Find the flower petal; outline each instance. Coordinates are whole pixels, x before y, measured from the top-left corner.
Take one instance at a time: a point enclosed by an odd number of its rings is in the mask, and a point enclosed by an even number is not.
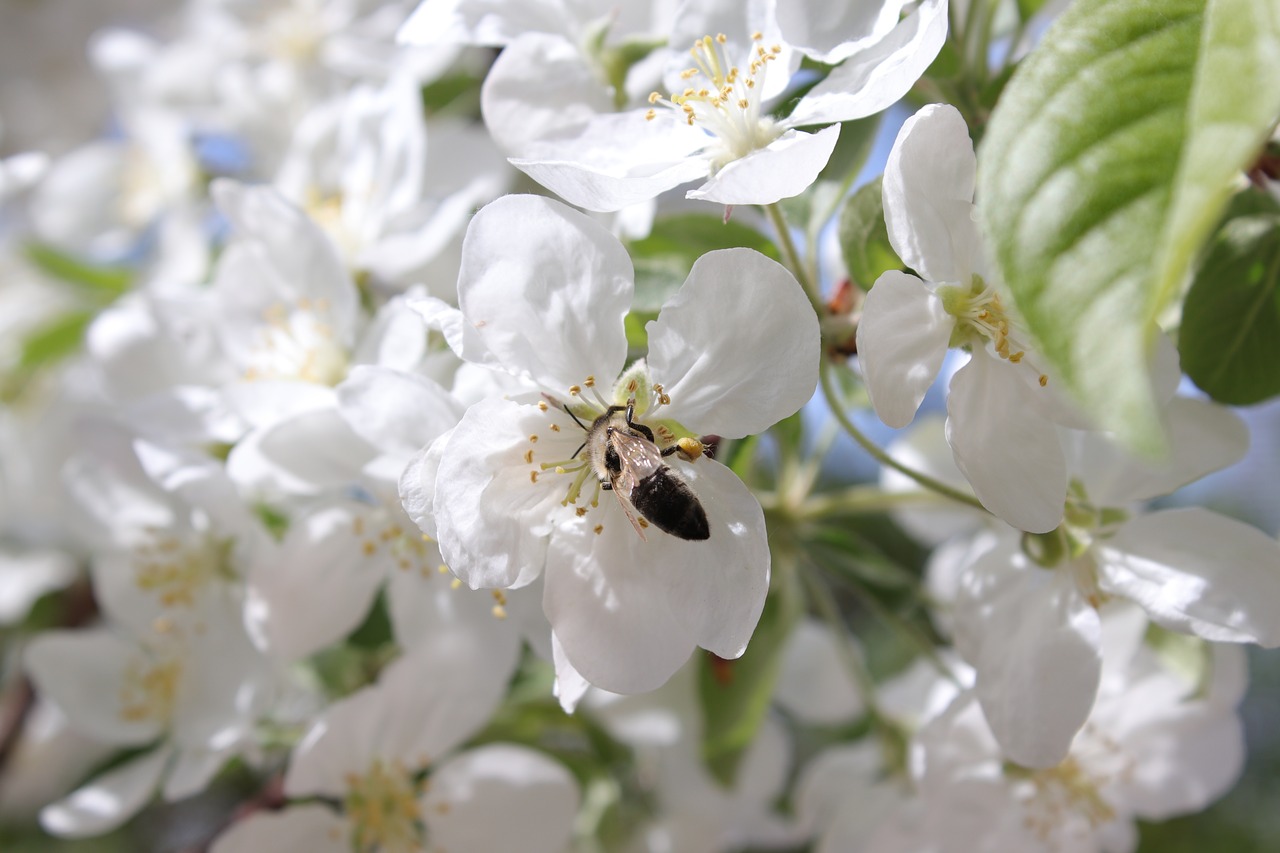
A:
[[[858,41],[833,51],[836,56],[858,50],[803,97],[787,122],[792,125],[813,124],[862,118],[880,112],[899,100],[907,93],[937,56],[946,40],[948,28],[948,0],[923,0],[915,10],[903,20],[884,38],[859,50]],[[881,12],[891,11],[895,22],[901,2],[881,3]],[[791,3],[779,3],[780,11]],[[853,8],[862,4],[841,4]],[[821,29],[827,28],[824,17]]]
[[[120,745],[143,745],[155,739],[161,732],[160,723],[150,718],[130,720],[123,712],[121,694],[128,670],[144,659],[140,649],[108,629],[98,627],[74,631],[53,631],[42,633],[29,642],[25,650],[25,667],[41,695],[52,702],[68,719],[73,728],[98,740]]]
[[[1091,502],[1099,506],[1119,507],[1167,494],[1212,472],[1227,467],[1242,458],[1249,445],[1249,431],[1238,415],[1223,406],[1194,398],[1173,398],[1164,410],[1169,452],[1167,459],[1155,462],[1127,453],[1112,435],[1093,431],[1078,433],[1071,437],[1074,461],[1073,472],[1083,482]]]
[[[463,635],[445,635],[435,644],[413,647],[383,670],[378,682],[330,705],[295,749],[285,779],[284,790],[291,797],[314,795],[342,796],[347,788],[346,778],[351,772],[363,775],[374,760],[401,764],[411,773],[429,766],[485,725],[505,694],[506,684],[493,679],[476,679],[476,669],[487,664],[483,654],[472,648]]]
[[[650,200],[662,192],[687,182],[705,178],[709,172],[709,162],[698,154],[712,140],[700,130],[661,115],[652,121],[646,121],[643,110],[624,113],[602,115],[593,120],[570,140],[555,139],[528,144],[521,158],[512,158],[512,164],[567,201],[589,210],[604,212],[619,210],[630,205]]]
[[[168,747],[162,747],[142,755],[99,776],[61,800],[45,807],[40,813],[40,825],[51,834],[66,838],[81,838],[104,834],[121,825],[140,811],[154,795],[170,755]]]
[[[874,4],[852,3],[832,4],[824,0],[791,0],[778,5],[776,13],[778,26],[786,42],[802,51],[806,55],[820,62],[835,65],[855,53],[865,50],[880,40],[897,25],[902,7],[906,4],[906,0],[890,0]]]
[[[1026,767],[1052,767],[1065,758],[1075,736],[1091,714],[1101,674],[1101,629],[1097,612],[1079,595],[1069,572],[1043,570],[1031,565],[1012,542],[979,558],[963,578],[955,611],[956,645],[976,670],[975,689],[985,717],[1007,758]]]
[[[662,383],[672,402],[658,412],[701,432],[733,438],[759,433],[798,410],[812,396],[817,380],[819,328],[813,310],[793,276],[782,266],[750,249],[728,249],[706,253],[695,262],[686,281],[647,327],[649,343],[648,364],[652,380]]]
[[[471,587],[509,588],[527,585],[541,573],[547,546],[545,537],[565,492],[551,480],[555,475],[539,471],[539,459],[568,460],[582,434],[566,414],[503,400],[489,400],[476,404],[464,415],[441,452],[433,506],[441,554],[453,572]],[[559,433],[547,431],[553,415],[561,428]],[[535,448],[529,436],[540,436],[541,444]]]
[[[839,135],[840,125],[833,124],[815,133],[788,130],[771,143],[727,164],[700,186],[687,192],[685,197],[727,205],[769,204],[798,195],[811,186],[829,160]]]
[[[1062,520],[1067,486],[1067,469],[1055,427],[1038,414],[1030,397],[1031,392],[1021,381],[1013,367],[979,350],[952,378],[948,399],[947,437],[958,465],[985,507],[1012,526],[1035,534],[1055,529]]]
[[[976,160],[966,124],[958,110],[951,106],[934,104],[922,108],[903,125],[887,160],[883,181],[883,203],[890,242],[904,263],[930,282],[968,283],[971,274],[978,270],[979,234],[973,216]]]
[[[364,618],[386,576],[388,562],[367,553],[365,542],[377,544],[377,530],[362,531],[370,523],[365,514],[355,507],[330,506],[294,519],[280,547],[263,551],[248,571],[245,622],[257,645],[280,661],[297,661],[353,632]]]
[[[697,644],[696,630],[670,611],[668,592],[653,574],[654,564],[635,532],[617,510],[600,525],[600,532],[595,534],[590,518],[557,530],[548,548],[543,606],[568,662],[590,683],[616,693],[640,693],[660,687],[687,660]],[[655,542],[660,531],[653,531],[648,538]]]
[[[346,380],[336,387],[339,408],[347,422],[355,432],[383,453],[407,457],[425,447],[441,434],[454,426],[461,417],[462,408],[444,388],[424,376],[373,366],[360,366],[353,369]]]
[[[616,238],[596,222],[558,202],[542,197],[514,194],[496,200],[477,213],[467,231],[459,280],[459,304],[466,320],[510,373],[527,377],[560,398],[590,375],[609,381],[621,371],[628,350],[622,321],[629,309],[634,288],[631,259]]]
[[[434,505],[438,467],[452,432],[451,430],[413,456],[406,465],[399,480],[399,491],[403,508],[412,521],[429,537],[436,540],[438,536],[434,513]]]
[[[806,724],[833,725],[849,722],[863,710],[864,704],[857,686],[852,680],[838,646],[839,640],[821,623],[812,619],[806,619],[798,625],[786,643],[781,671],[775,691],[775,702],[799,721]]]
[[[882,274],[867,294],[856,333],[856,344],[868,394],[877,414],[886,425],[901,429],[911,422],[925,394],[937,376],[945,357],[956,320],[944,310],[942,301],[919,279],[902,271],[892,270]]]
[[[577,45],[560,36],[541,33],[527,32],[517,37],[500,53],[487,74],[481,92],[481,106],[485,125],[499,146],[512,155],[519,156],[529,153],[531,143],[574,135],[596,116],[613,112],[614,106],[610,93]]]
[[[529,748],[498,742],[470,750],[442,764],[431,775],[431,786],[422,801],[426,827],[433,846],[452,851],[521,851],[525,853],[557,853],[567,848],[580,799],[577,784],[564,766]]]
[[[1132,519],[1099,548],[1099,586],[1106,592],[1135,600],[1162,627],[1217,642],[1255,642],[1270,649],[1280,645],[1280,544],[1249,525],[1197,508],[1162,511]]]
[[[304,850],[314,853],[342,853],[350,849],[348,841],[349,829],[346,821],[327,806],[316,804],[293,805],[283,811],[275,812],[258,811],[236,822],[213,842],[209,853],[260,853],[273,850],[283,851]]]

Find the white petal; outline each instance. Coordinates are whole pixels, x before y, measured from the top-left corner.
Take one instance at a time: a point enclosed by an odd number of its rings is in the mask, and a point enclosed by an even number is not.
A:
[[[105,628],[89,628],[84,630],[46,632],[31,640],[25,650],[25,665],[40,694],[61,710],[76,730],[99,740],[122,745],[141,745],[149,742],[160,734],[160,723],[152,719],[128,720],[122,712],[121,693],[129,668],[145,660],[142,650]]]
[[[406,465],[399,481],[399,491],[403,508],[412,521],[428,536],[435,540],[439,537],[435,521],[434,504],[438,467],[452,432],[449,431],[413,456]]]
[[[567,201],[586,209],[602,212],[615,211],[636,203],[647,201],[664,191],[708,175],[709,163],[699,152],[713,141],[711,137],[668,116],[660,115],[653,121],[646,121],[642,110],[627,113],[602,115],[593,120],[570,140],[552,140],[528,144],[521,158],[512,159],[512,164]]]
[[[47,831],[60,837],[79,838],[101,835],[119,826],[139,812],[153,796],[170,755],[169,748],[160,748],[136,758],[98,777],[61,800],[45,807],[40,814],[41,825]]]
[[[486,77],[481,92],[481,104],[485,125],[499,146],[516,157],[528,153],[530,143],[573,135],[595,117],[615,110],[609,90],[601,81],[583,53],[576,45],[559,36],[537,33],[524,33],[512,41],[495,60]]]
[[[331,388],[314,383],[284,380],[257,380],[251,381],[235,382],[223,388],[226,405],[232,414],[245,422],[251,427],[266,427],[286,418],[305,412],[334,406],[335,397]]]
[[[557,853],[567,848],[579,802],[578,786],[564,766],[533,750],[510,744],[491,744],[468,751],[438,767],[431,775],[431,786],[422,801],[424,816],[431,844],[456,853],[491,851],[520,851],[524,853]]]
[[[937,376],[947,351],[955,320],[944,308],[941,300],[917,278],[901,271],[891,270],[882,274],[867,294],[856,333],[856,344],[868,394],[877,414],[886,425],[895,428],[905,427],[911,422],[925,394]]]
[[[891,0],[874,4],[852,3],[832,4],[823,0],[792,0],[777,5],[777,23],[786,42],[802,51],[811,58],[827,64],[836,64],[852,54],[865,49],[874,44],[895,27],[905,0]]]
[[[307,851],[311,853],[343,853],[350,849],[348,840],[350,829],[346,821],[327,806],[317,804],[294,805],[280,812],[258,811],[236,822],[213,842],[209,853],[263,853],[267,851]]]
[[[385,554],[367,554],[365,542],[384,552],[386,545],[378,540],[379,529],[365,529],[372,523],[359,508],[333,506],[294,519],[281,546],[262,552],[248,572],[245,622],[257,645],[281,661],[297,661],[346,636],[361,623],[385,578],[389,561]]]
[[[340,411],[354,431],[383,453],[406,457],[422,449],[441,434],[454,426],[461,417],[462,408],[443,387],[424,376],[373,366],[360,366],[353,369],[346,380],[336,387]]]
[[[1242,458],[1249,445],[1248,429],[1238,415],[1224,407],[1207,401],[1190,398],[1173,398],[1164,411],[1169,453],[1166,460],[1155,462],[1130,454],[1109,434],[1097,432],[1080,433],[1071,438],[1076,461],[1072,470],[1083,482],[1090,500],[1095,505],[1117,507],[1167,494],[1212,472],[1227,467]]]
[[[232,450],[227,462],[227,474],[245,492],[261,494],[313,495],[347,488],[359,480],[361,468],[376,456],[375,451],[358,436],[336,408],[327,408],[302,413],[251,433]]]
[[[478,679],[497,679],[500,689],[505,687],[516,667],[522,643],[516,620],[494,615],[495,600],[488,590],[472,590],[464,586],[453,588],[453,575],[439,572],[433,565],[393,571],[387,587],[388,609],[397,643],[406,648],[445,642],[447,634],[465,638],[484,662],[473,675]],[[529,590],[515,590],[507,593],[512,597],[528,594]]]
[[[838,644],[842,641],[820,622],[806,618],[798,625],[786,643],[781,671],[775,691],[775,701],[803,724],[832,725],[849,722],[863,710],[863,701],[857,686],[853,681]]]
[[[649,344],[648,365],[652,379],[662,384],[673,402],[659,412],[661,417],[670,417],[699,432],[733,438],[759,433],[798,410],[812,395],[817,379],[819,333],[816,317],[796,280],[783,266],[749,249],[728,249],[707,253],[696,261],[686,281],[647,327]]]
[[[1131,520],[1099,548],[1099,583],[1104,591],[1134,600],[1146,610],[1153,621],[1167,628],[1218,642],[1255,642],[1269,649],[1280,645],[1280,544],[1251,526],[1202,509],[1180,509],[1153,513]]]
[[[472,648],[463,636],[449,635],[428,646],[416,646],[384,669],[377,683],[330,705],[295,750],[284,783],[288,796],[343,795],[348,773],[365,774],[371,761],[398,762],[411,772],[427,767],[485,725],[503,697],[506,685],[494,679],[476,679],[474,670],[486,664],[483,654]]]
[[[433,504],[441,553],[451,570],[472,587],[506,588],[526,585],[541,573],[545,555],[547,531],[569,484],[558,485],[552,473],[539,471],[541,459],[566,460],[573,453],[582,433],[568,416],[554,409],[544,413],[536,407],[496,399],[475,404],[464,416],[443,448],[436,479],[436,491]],[[553,421],[561,427],[558,433],[548,430]],[[541,437],[537,446],[529,440],[532,434]],[[532,463],[525,460],[530,450],[534,452]],[[532,483],[534,471],[541,477]]]
[[[224,178],[212,183],[209,191],[218,207],[230,220],[236,235],[216,270],[214,288],[228,298],[234,314],[251,305],[260,306],[254,314],[276,302],[292,305],[305,298],[327,306],[326,312],[339,341],[350,347],[358,311],[358,293],[330,241],[307,215],[284,199],[275,189],[267,186],[248,186]]]
[[[729,468],[711,460],[701,460],[695,464],[673,461],[670,466],[682,475],[705,509],[711,534],[706,542],[689,542],[654,530],[648,542],[633,543],[642,559],[651,561],[652,581],[664,589],[670,611],[683,624],[692,630],[696,643],[723,658],[736,658],[744,652],[763,608],[769,585],[770,558],[763,512],[755,496]]]
[[[956,463],[985,507],[1012,526],[1035,534],[1055,529],[1062,520],[1067,484],[1066,466],[1056,429],[1036,413],[1029,391],[1016,374],[1016,368],[980,351],[952,377],[948,399],[947,438],[954,452]]]
[[[907,120],[900,131],[886,163],[883,184],[883,203],[890,242],[903,262],[931,282],[968,283],[970,275],[978,269],[976,258],[980,251],[978,232],[973,216],[976,160],[966,124],[957,109],[948,105],[928,105]]]
[[[510,373],[527,377],[561,398],[591,375],[608,382],[620,372],[627,355],[623,319],[630,308],[634,284],[631,260],[622,245],[598,223],[562,204],[540,196],[513,195],[495,200],[476,214],[466,234],[459,283],[459,305],[466,319]]]
[[[729,163],[719,170],[706,183],[687,192],[687,197],[727,205],[769,204],[801,194],[813,183],[830,158],[838,137],[840,125],[834,124],[816,133],[788,130],[767,146]]]
[[[568,15],[564,0],[519,0],[515,2],[468,3],[457,0],[424,0],[401,26],[396,35],[397,43],[411,45],[430,45],[456,43],[492,46],[504,46],[524,32],[556,33],[566,36],[573,34],[571,25],[578,22]]]
[[[233,756],[231,751],[216,752],[196,749],[184,749],[176,751],[170,768],[165,777],[161,790],[161,795],[166,802],[175,802],[198,794],[204,791],[223,766]]]
[[[557,531],[548,548],[543,607],[568,661],[589,683],[617,693],[642,693],[660,687],[687,660],[697,644],[694,628],[686,624],[669,609],[667,592],[653,575],[654,564],[639,539],[619,510],[606,517],[599,534],[594,533],[590,518]],[[648,538],[654,542],[661,531],[653,531]]]
[[[553,693],[566,713],[572,714],[592,685],[573,666],[568,660],[562,645],[553,633],[551,639],[553,663],[556,675]]]
[[[1069,572],[1037,568],[1011,545],[983,555],[964,576],[955,610],[956,645],[976,670],[976,692],[986,718],[1006,758],[1027,767],[1051,767],[1065,758],[1076,734],[1090,716],[1101,675],[1101,628],[1097,613],[1080,595]]]
[[[793,125],[850,120],[872,115],[885,109],[905,96],[937,56],[948,35],[948,0],[923,0],[914,12],[902,21],[882,40],[854,54],[805,95],[788,121]],[[884,7],[893,8],[903,5],[894,0]]]

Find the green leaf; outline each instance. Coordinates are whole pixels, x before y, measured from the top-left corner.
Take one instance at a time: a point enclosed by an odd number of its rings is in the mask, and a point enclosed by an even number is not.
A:
[[[95,316],[92,311],[78,310],[61,315],[30,334],[23,343],[18,365],[20,371],[29,371],[58,362],[76,352],[80,347],[86,329]]]
[[[789,586],[783,585],[769,596],[747,651],[738,660],[726,661],[707,652],[700,654],[698,688],[703,720],[703,759],[711,774],[726,787],[733,785],[742,756],[753,741],[767,713],[780,670],[785,643],[800,616],[799,598]]]
[[[852,281],[864,290],[868,290],[883,272],[893,269],[902,269],[903,265],[889,241],[883,212],[882,193],[882,180],[878,178],[862,187],[847,200],[841,214],[838,233],[840,246]]]
[[[657,312],[671,295],[682,285],[694,262],[705,253],[723,248],[744,247],[755,249],[775,260],[780,260],[780,254],[770,239],[753,228],[733,220],[726,223],[719,217],[696,214],[684,214],[658,220],[647,237],[632,242],[629,247],[635,268],[635,294],[632,307],[635,312]]]
[[[1189,377],[1216,401],[1234,405],[1250,405],[1280,394],[1280,216],[1264,215],[1235,218],[1224,226],[1200,267],[1185,301],[1179,343],[1182,367]]]
[[[1014,75],[995,110],[979,154],[978,203],[1000,270],[1045,359],[1085,409],[1129,444],[1152,454],[1164,444],[1146,367],[1159,315],[1175,297],[1194,257],[1222,213],[1238,171],[1252,160],[1280,109],[1280,9],[1270,0],[1079,0],[1064,13]]]
[[[33,243],[26,246],[26,255],[33,265],[51,277],[75,286],[106,301],[110,301],[128,291],[132,284],[133,274],[128,268],[91,265],[49,245]]]

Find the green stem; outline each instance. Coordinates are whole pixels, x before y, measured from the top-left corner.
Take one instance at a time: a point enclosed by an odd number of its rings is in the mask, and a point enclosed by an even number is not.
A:
[[[778,204],[774,203],[763,207],[778,236],[778,242],[786,263],[806,294],[820,320],[827,312],[817,291],[816,282],[802,261],[796,247],[789,228]]]
[[[817,520],[828,516],[840,514],[875,514],[897,509],[917,507],[936,508],[947,505],[943,496],[923,491],[901,492],[887,492],[875,486],[851,486],[836,492],[827,492],[809,496],[799,507],[795,517],[799,520]]]
[[[836,419],[849,435],[869,454],[880,463],[905,475],[924,487],[953,500],[984,512],[989,512],[976,498],[923,473],[905,466],[876,445],[855,425],[845,412],[841,401],[830,376],[831,363],[824,359],[820,366],[820,383],[829,408]]]

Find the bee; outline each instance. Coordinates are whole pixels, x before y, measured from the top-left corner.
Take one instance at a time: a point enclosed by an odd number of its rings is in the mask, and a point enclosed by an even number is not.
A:
[[[587,432],[587,437],[579,451],[586,449],[587,457],[599,480],[601,488],[613,492],[629,520],[641,538],[645,539],[644,528],[648,523],[669,534],[688,541],[706,541],[710,535],[709,523],[704,509],[692,489],[675,470],[666,464],[664,457],[679,452],[692,456],[701,448],[699,442],[681,442],[663,451],[656,446],[653,431],[648,427],[634,421],[634,397],[625,405],[611,405],[589,427],[579,422]]]

